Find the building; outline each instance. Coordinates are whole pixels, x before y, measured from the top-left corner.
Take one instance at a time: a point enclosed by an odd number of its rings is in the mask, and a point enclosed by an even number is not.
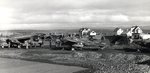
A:
[[[97,33],[94,31],[90,31],[89,34],[91,36],[95,36]]]
[[[134,26],[127,30],[127,31],[126,35],[129,37],[130,37],[134,34],[142,34],[143,33],[142,29],[138,26]]]
[[[130,28],[130,31],[133,33],[143,33],[142,29],[138,26],[134,26]]]
[[[143,34],[145,33],[139,35],[141,39],[145,40],[150,39],[150,34]]]
[[[88,33],[92,30],[88,28],[81,28],[80,30],[79,28],[79,33],[81,37],[86,36],[88,36]]]
[[[124,31],[124,30],[120,28],[117,28],[114,30],[116,36],[117,35],[121,35]]]

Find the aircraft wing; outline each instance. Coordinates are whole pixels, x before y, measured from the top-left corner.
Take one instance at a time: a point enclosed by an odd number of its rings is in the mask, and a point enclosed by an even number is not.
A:
[[[79,39],[75,38],[65,38],[64,41],[68,41],[74,43],[78,43],[79,41]]]
[[[30,40],[32,36],[33,35],[23,35],[25,36],[20,36],[14,37],[10,40],[16,40],[22,43],[23,43],[27,40]]]

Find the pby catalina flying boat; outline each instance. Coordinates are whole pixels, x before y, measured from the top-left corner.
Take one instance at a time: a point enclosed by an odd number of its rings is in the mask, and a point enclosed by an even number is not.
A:
[[[25,47],[27,49],[34,46],[34,47],[39,46],[41,46],[43,43],[43,41],[40,36],[36,35],[25,35],[21,36],[18,36],[7,38],[4,40],[3,41],[2,43],[1,41],[1,46],[2,48],[7,47],[15,47],[20,48]]]

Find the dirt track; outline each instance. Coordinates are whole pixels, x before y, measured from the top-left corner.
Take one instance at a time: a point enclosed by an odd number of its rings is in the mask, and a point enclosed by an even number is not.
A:
[[[85,68],[70,66],[57,65],[53,64],[42,63],[38,62],[26,61],[13,59],[1,58],[0,59],[0,73],[72,73],[80,70],[84,70]]]

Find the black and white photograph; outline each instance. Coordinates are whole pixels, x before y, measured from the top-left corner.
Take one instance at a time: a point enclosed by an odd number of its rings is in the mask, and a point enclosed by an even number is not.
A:
[[[0,0],[0,73],[150,73],[150,0]]]

